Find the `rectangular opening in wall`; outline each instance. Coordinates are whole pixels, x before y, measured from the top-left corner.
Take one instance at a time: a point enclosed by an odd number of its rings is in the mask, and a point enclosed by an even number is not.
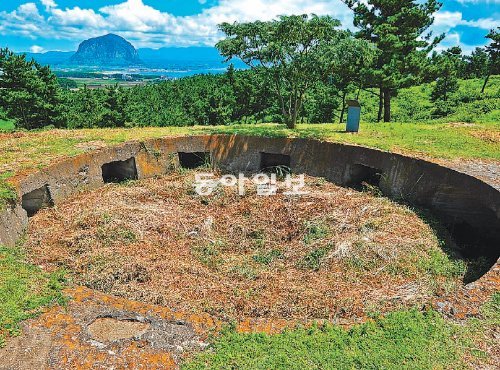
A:
[[[118,161],[107,163],[102,166],[102,178],[105,183],[117,183],[129,180],[137,180],[138,178],[137,170],[134,156],[130,159],[123,161]]]
[[[360,164],[355,164],[350,166],[349,175],[347,183],[347,186],[358,189],[365,187],[367,185],[374,187],[379,187],[382,176],[382,170],[364,165]]]
[[[207,167],[211,164],[210,153],[208,152],[178,152],[179,163],[182,168],[191,169],[195,169],[201,167]]]
[[[45,185],[42,187],[34,190],[22,196],[22,207],[27,213],[29,218],[37,213],[40,209],[49,207],[53,206],[53,202],[48,185]]]
[[[291,171],[290,167],[291,159],[289,155],[261,152],[260,170],[268,172],[279,173],[290,173]]]

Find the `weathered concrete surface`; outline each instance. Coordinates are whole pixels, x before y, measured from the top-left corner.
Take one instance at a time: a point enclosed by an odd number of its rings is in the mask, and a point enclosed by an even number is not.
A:
[[[23,232],[26,228],[28,224],[28,219],[26,211],[22,208],[20,204],[9,204],[5,209],[0,211],[0,244],[11,246],[16,244],[18,240],[22,237]]]
[[[102,165],[116,161],[124,161],[135,158],[138,179],[161,175],[178,166],[177,152],[210,152],[215,165],[228,172],[246,171],[251,172],[260,170],[262,153],[278,154],[290,156],[290,166],[294,172],[323,177],[337,184],[344,186],[363,181],[363,168],[380,174],[380,187],[384,195],[396,200],[429,209],[460,239],[470,246],[464,252],[471,255],[488,254],[498,258],[500,254],[500,191],[479,179],[437,164],[405,156],[362,147],[304,139],[251,137],[232,135],[214,135],[210,136],[170,137],[142,142],[132,142],[113,147],[101,149],[59,162],[40,171],[20,179],[17,185],[20,197],[34,190],[47,186],[55,203],[85,188],[93,189],[103,185]],[[26,226],[26,214],[18,205],[0,213],[0,243],[12,245]]]
[[[468,174],[485,182],[500,191],[500,163],[496,161],[476,160],[472,160],[449,160],[445,161],[441,160],[443,166],[451,168],[456,170],[456,171]]]
[[[99,293],[83,287],[79,287],[65,292],[72,298],[66,307],[53,307],[36,319],[25,322],[21,336],[9,339],[6,346],[0,349],[0,369],[11,370],[55,369],[176,369],[180,360],[190,352],[202,350],[206,347],[205,341],[210,330],[220,328],[220,324],[207,316],[198,316],[175,312],[167,308],[148,305]],[[96,338],[96,330],[92,331],[92,325],[103,318],[114,319],[116,322],[103,337]],[[142,323],[142,330],[131,336],[119,337],[126,331],[130,332],[130,326],[126,320]]]
[[[143,337],[151,328],[151,324],[141,318],[129,318],[99,317],[87,327],[87,331],[92,339],[102,343],[114,342],[122,340],[131,340]]]

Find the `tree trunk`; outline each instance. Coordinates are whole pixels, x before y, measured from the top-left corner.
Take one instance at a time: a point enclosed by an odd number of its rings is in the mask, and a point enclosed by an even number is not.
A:
[[[344,90],[342,98],[342,107],[340,117],[340,123],[344,123],[343,122],[345,111],[345,107],[346,93]]]
[[[380,122],[382,118],[383,111],[384,105],[383,106],[384,100],[384,94],[382,88],[380,88],[379,99],[379,107],[377,119],[377,122]]]
[[[291,114],[290,119],[287,123],[287,127],[290,129],[295,129],[297,124],[298,113],[296,110]]]
[[[391,120],[391,93],[389,89],[386,89],[384,92],[384,99],[383,97],[384,105],[384,122],[390,122]]]
[[[482,87],[481,93],[483,94],[485,92],[485,88],[486,88],[488,82],[491,75],[492,74],[488,74],[486,78]]]
[[[292,117],[294,116],[289,116],[287,117],[286,118],[285,123],[288,129],[295,129],[296,127],[296,118]]]

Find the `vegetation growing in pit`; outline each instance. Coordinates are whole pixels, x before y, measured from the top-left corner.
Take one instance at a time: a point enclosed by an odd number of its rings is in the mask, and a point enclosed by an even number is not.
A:
[[[173,306],[189,311],[210,313],[218,318],[236,320],[247,317],[275,319],[325,319],[359,317],[372,310],[385,311],[427,302],[432,297],[443,292],[451,292],[461,285],[466,263],[444,252],[432,229],[418,218],[411,210],[370,194],[341,188],[320,179],[306,177],[308,196],[286,197],[281,189],[276,197],[259,197],[251,185],[247,184],[245,197],[238,196],[236,189],[220,187],[209,197],[199,197],[193,189],[195,171],[184,170],[158,178],[124,184],[108,184],[101,191],[83,193],[52,209],[45,209],[32,218],[27,247],[33,262],[50,270],[63,265],[77,282],[102,291],[136,300]]]
[[[14,248],[9,248],[0,246],[0,347],[4,345],[5,337],[19,334],[19,323],[40,313],[43,307],[53,304],[64,304],[65,300],[62,291],[62,285],[64,281],[64,274],[60,271],[56,271],[52,273],[45,273],[38,267],[26,263],[26,257],[18,247]]]

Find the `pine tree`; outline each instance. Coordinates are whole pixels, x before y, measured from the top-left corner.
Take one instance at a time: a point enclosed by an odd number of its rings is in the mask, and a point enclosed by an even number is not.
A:
[[[17,55],[7,49],[0,49],[0,103],[9,118],[14,119],[17,127],[28,129],[35,129],[50,125],[59,127],[64,124],[63,117],[60,111],[61,94],[61,90],[56,77],[51,71],[49,67],[44,67],[32,60],[28,61],[24,55]]]
[[[487,84],[491,75],[500,74],[500,26],[496,30],[492,29],[486,37],[492,41],[486,48],[486,50],[489,55],[489,68],[488,73],[485,79],[481,92],[484,93]]]
[[[463,62],[462,57],[462,50],[458,47],[453,47],[438,55],[438,54],[433,55],[432,61],[434,67],[433,74],[436,80],[436,83],[431,94],[431,101],[434,102],[438,101],[447,102],[452,93],[458,90],[458,77],[460,73],[461,66]]]
[[[433,14],[441,8],[441,4],[435,0],[428,0],[424,2],[413,0],[343,0],[355,12],[354,25],[359,28],[358,37],[375,43],[380,52],[378,57],[372,67],[369,80],[373,82],[373,87],[379,88],[380,94],[379,121],[383,113],[385,123],[391,119],[391,97],[401,88],[417,83],[428,54],[442,39],[444,35],[433,38],[431,33],[427,31],[434,21]]]
[[[489,71],[489,56],[485,48],[477,47],[471,54],[470,56],[466,56],[465,59],[467,64],[465,70],[465,74],[463,77],[468,79],[471,78],[483,78],[488,75]]]

